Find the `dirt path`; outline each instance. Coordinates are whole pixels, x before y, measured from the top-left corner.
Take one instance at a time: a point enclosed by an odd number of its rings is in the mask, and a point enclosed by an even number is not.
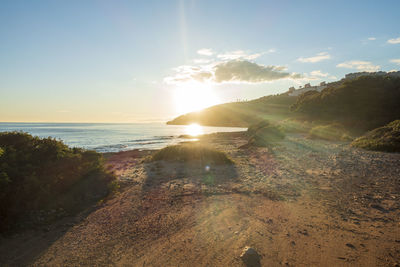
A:
[[[270,151],[266,149],[237,149],[246,142],[241,135],[229,134],[218,134],[205,137],[201,141],[226,152],[236,163],[235,168],[211,166],[209,173],[201,166],[184,166],[177,164],[143,163],[142,157],[147,153],[128,152],[109,158],[110,165],[126,184],[122,192],[80,220],[51,240],[45,237],[61,231],[56,227],[38,239],[49,243],[34,257],[21,257],[16,261],[17,254],[24,249],[24,245],[17,242],[22,236],[1,242],[0,253],[5,263],[30,263],[35,266],[73,266],[80,265],[101,266],[105,265],[128,266],[243,266],[239,256],[244,246],[251,246],[260,253],[262,266],[395,266],[400,264],[400,154],[375,153],[352,149],[347,144],[308,140],[298,135],[291,135],[279,146]],[[4,256],[7,242],[13,244],[11,256]]]

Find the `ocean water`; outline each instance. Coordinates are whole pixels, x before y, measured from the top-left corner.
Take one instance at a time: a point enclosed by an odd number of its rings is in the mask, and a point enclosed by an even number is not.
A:
[[[178,136],[192,134],[193,126],[184,126],[168,125],[161,123],[137,123],[125,124],[103,123],[0,123],[0,132],[7,131],[23,131],[39,137],[52,137],[62,141],[66,144],[72,147],[79,147],[98,151],[99,152],[113,152],[124,151],[134,149],[157,149],[186,140]],[[194,128],[196,132],[201,132],[205,134],[219,132],[243,131],[246,128],[228,127],[212,127],[198,126]]]

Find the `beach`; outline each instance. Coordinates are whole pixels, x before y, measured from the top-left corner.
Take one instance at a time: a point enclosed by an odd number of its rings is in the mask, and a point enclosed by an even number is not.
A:
[[[373,152],[352,148],[345,142],[335,142],[307,139],[301,134],[290,134],[274,148],[239,148],[247,142],[243,132],[210,134],[199,138],[199,142],[224,152],[234,161],[234,165],[203,166],[169,162],[150,162],[146,160],[155,150],[136,150],[105,154],[109,170],[114,171],[121,184],[120,192],[76,216],[66,217],[55,224],[2,239],[0,243],[0,256],[4,265],[63,266],[88,265],[93,266],[113,265],[120,266],[243,266],[240,255],[244,246],[251,246],[261,255],[261,266],[395,266],[400,264],[400,205],[398,200],[400,196],[400,154]]]

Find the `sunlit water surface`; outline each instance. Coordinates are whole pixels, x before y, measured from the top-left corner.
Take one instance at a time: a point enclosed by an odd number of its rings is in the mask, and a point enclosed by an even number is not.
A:
[[[181,135],[195,134],[199,133],[204,134],[219,132],[243,131],[246,128],[226,127],[208,127],[195,125],[183,126],[168,125],[161,123],[142,123],[122,124],[100,123],[0,123],[0,132],[7,131],[20,131],[27,132],[35,136],[44,137],[52,137],[61,140],[66,144],[73,147],[80,147],[95,150],[99,152],[113,152],[124,151],[134,149],[157,149],[186,140]]]

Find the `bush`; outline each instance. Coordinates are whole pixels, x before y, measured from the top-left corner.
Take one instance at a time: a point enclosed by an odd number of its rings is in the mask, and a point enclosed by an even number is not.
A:
[[[337,140],[345,141],[349,141],[352,139],[348,133],[343,126],[337,123],[332,124],[313,127],[309,132],[308,138],[315,138],[334,141],[339,141]]]
[[[68,211],[76,210],[89,199],[108,194],[107,185],[116,178],[104,170],[102,155],[96,152],[75,148],[70,148],[61,142],[51,138],[38,138],[22,132],[2,132],[0,136],[0,218],[0,231],[8,229],[21,218],[27,216],[34,211],[61,208]]]
[[[329,86],[320,92],[314,91],[307,92],[299,96],[295,104],[290,107],[295,112],[305,115],[313,120],[338,121],[348,128],[359,129],[365,131],[380,127],[396,119],[400,118],[400,78],[390,74],[379,76],[370,76],[366,75],[354,80],[345,80],[344,82]]]
[[[158,151],[151,157],[151,161],[161,161],[159,160],[182,162],[198,162],[204,164],[214,164],[218,165],[227,164],[233,164],[232,160],[227,157],[225,153],[216,150],[199,144],[180,144],[166,147]]]
[[[283,139],[285,135],[281,130],[280,128],[276,126],[271,124],[267,121],[266,120],[262,120],[257,123],[252,125],[248,128],[247,133],[249,137],[248,145],[252,146],[265,147],[273,145],[276,142]]]
[[[400,152],[400,120],[395,120],[387,125],[373,130],[367,133],[363,136],[358,138],[352,142],[351,146],[362,148],[368,150],[380,151],[389,152]]]
[[[285,133],[308,133],[310,129],[311,127],[312,129],[312,123],[306,120],[304,120],[293,118],[288,118],[290,119],[286,119],[279,122],[279,129],[280,129]]]

